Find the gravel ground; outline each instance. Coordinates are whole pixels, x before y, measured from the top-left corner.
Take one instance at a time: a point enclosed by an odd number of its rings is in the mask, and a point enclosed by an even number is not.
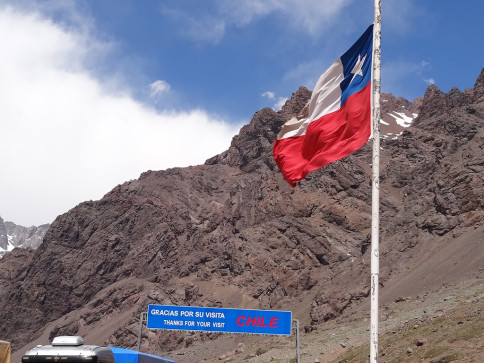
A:
[[[484,362],[484,320],[482,314],[484,310],[484,280],[477,279],[448,286],[417,296],[398,297],[392,302],[380,306],[379,339],[379,362]],[[369,353],[369,312],[365,311],[364,303],[340,317],[309,333],[300,332],[300,361],[306,363],[329,362],[367,362]],[[250,362],[254,363],[277,362],[296,362],[296,352],[295,335],[288,337],[274,337],[239,335],[229,335],[214,343],[214,347],[204,346],[203,351],[195,347],[189,348],[175,352],[172,357],[178,362],[203,362],[207,363],[222,362]]]

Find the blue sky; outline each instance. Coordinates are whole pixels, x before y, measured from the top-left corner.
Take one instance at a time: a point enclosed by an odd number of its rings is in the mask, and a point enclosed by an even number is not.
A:
[[[232,138],[256,111],[264,107],[278,108],[301,85],[312,89],[320,74],[351,45],[373,20],[373,1],[358,0],[93,0],[0,0],[0,40],[3,50],[0,62],[0,116],[3,141],[0,146],[3,163],[0,185],[0,217],[27,226],[50,222],[82,201],[99,199],[116,185],[138,177],[142,171],[201,164],[208,158],[227,149]],[[427,86],[433,82],[445,93],[455,86],[462,90],[472,87],[484,64],[483,22],[484,4],[481,0],[453,1],[382,0],[382,90],[411,100],[424,95]]]

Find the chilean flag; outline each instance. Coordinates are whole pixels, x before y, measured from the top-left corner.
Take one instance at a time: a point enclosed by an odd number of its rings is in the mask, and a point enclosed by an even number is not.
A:
[[[273,152],[275,160],[285,179],[291,186],[295,187],[298,181],[304,179],[308,173],[347,156],[362,147],[371,136],[371,105],[372,85],[371,81],[372,71],[373,25],[371,25],[350,49],[331,65],[319,79],[312,93],[311,98],[304,108],[300,116],[292,118],[284,124],[273,146]]]

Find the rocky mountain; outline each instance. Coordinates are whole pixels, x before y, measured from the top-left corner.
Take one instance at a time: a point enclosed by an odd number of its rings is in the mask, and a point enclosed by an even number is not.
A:
[[[4,221],[0,216],[0,258],[8,252],[17,247],[22,248],[29,248],[36,249],[42,242],[44,236],[51,224],[46,224],[39,226],[24,227],[8,221]]]
[[[266,108],[255,113],[253,118],[233,139],[229,149],[198,166],[146,172],[137,179],[117,186],[100,200],[82,203],[54,221],[44,237],[44,242],[36,251],[16,249],[0,261],[0,338],[10,340],[17,355],[34,344],[46,344],[54,335],[75,334],[92,344],[135,347],[140,313],[150,304],[207,306],[289,310],[301,321],[305,334],[312,334],[325,324],[368,303],[369,277],[371,143],[348,157],[312,173],[294,189],[284,181],[272,158],[272,144],[282,124],[301,110],[311,93],[301,87],[278,113]],[[380,197],[380,266],[381,302],[393,301],[402,296],[417,296],[442,285],[482,277],[484,256],[483,239],[484,153],[484,69],[472,89],[461,92],[455,89],[446,94],[434,86],[428,88],[415,121],[396,139],[389,137],[382,141]],[[178,349],[196,348],[196,361],[215,356],[228,347],[226,335],[207,333],[179,333],[143,329],[141,349],[152,354],[171,355]],[[418,105],[407,103],[405,109],[389,117],[405,119],[407,112],[417,113]],[[177,362],[193,362],[194,358],[186,355],[176,357]]]
[[[411,125],[418,115],[418,111],[421,106],[421,99],[419,98],[412,103],[401,97],[397,98],[390,94],[383,93],[381,96],[381,136],[383,139],[390,138],[396,138],[403,133],[403,131]],[[34,226],[28,227],[19,226],[12,222],[4,222],[0,216],[0,258],[15,247],[36,249],[42,242],[44,236],[50,224],[42,225],[38,227]]]
[[[398,138],[406,129],[412,125],[413,121],[417,118],[422,102],[423,98],[416,98],[412,103],[401,97],[397,98],[391,94],[382,93],[380,101],[381,107],[381,114],[380,133],[382,139],[393,138],[391,139]]]

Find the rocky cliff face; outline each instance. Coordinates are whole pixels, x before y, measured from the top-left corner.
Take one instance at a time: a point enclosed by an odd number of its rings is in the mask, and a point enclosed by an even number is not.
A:
[[[281,126],[290,116],[298,113],[311,93],[301,87],[278,113],[268,108],[256,112],[251,122],[242,128],[227,151],[199,166],[146,172],[138,179],[119,185],[98,201],[83,203],[56,219],[45,235],[44,242],[36,251],[16,250],[0,260],[0,335],[11,341],[15,350],[34,340],[45,343],[53,335],[78,334],[95,343],[131,347],[135,346],[139,314],[150,304],[167,304],[292,310],[308,331],[363,301],[369,295],[369,276],[371,143],[348,157],[312,173],[293,190],[283,179],[272,158],[272,144]],[[422,261],[422,257],[443,243],[475,230],[483,222],[484,136],[484,75],[483,71],[473,90],[444,94],[432,85],[426,92],[418,118],[400,137],[382,142],[380,198],[381,236],[381,285]],[[217,338],[217,334],[190,334],[167,332],[144,332],[141,348],[154,354],[183,346],[195,345]],[[415,113],[410,103],[407,111]]]
[[[24,227],[8,221],[4,222],[0,216],[0,258],[8,252],[17,247],[22,248],[29,248],[36,249],[41,243],[46,232],[50,225],[46,224],[39,226]]]
[[[382,93],[380,102],[381,106],[381,128],[380,132],[382,140],[388,138],[393,139],[397,138],[407,129],[412,125],[414,120],[418,117],[422,102],[422,98],[418,98],[412,103],[405,99],[400,97],[395,97],[391,94]]]

